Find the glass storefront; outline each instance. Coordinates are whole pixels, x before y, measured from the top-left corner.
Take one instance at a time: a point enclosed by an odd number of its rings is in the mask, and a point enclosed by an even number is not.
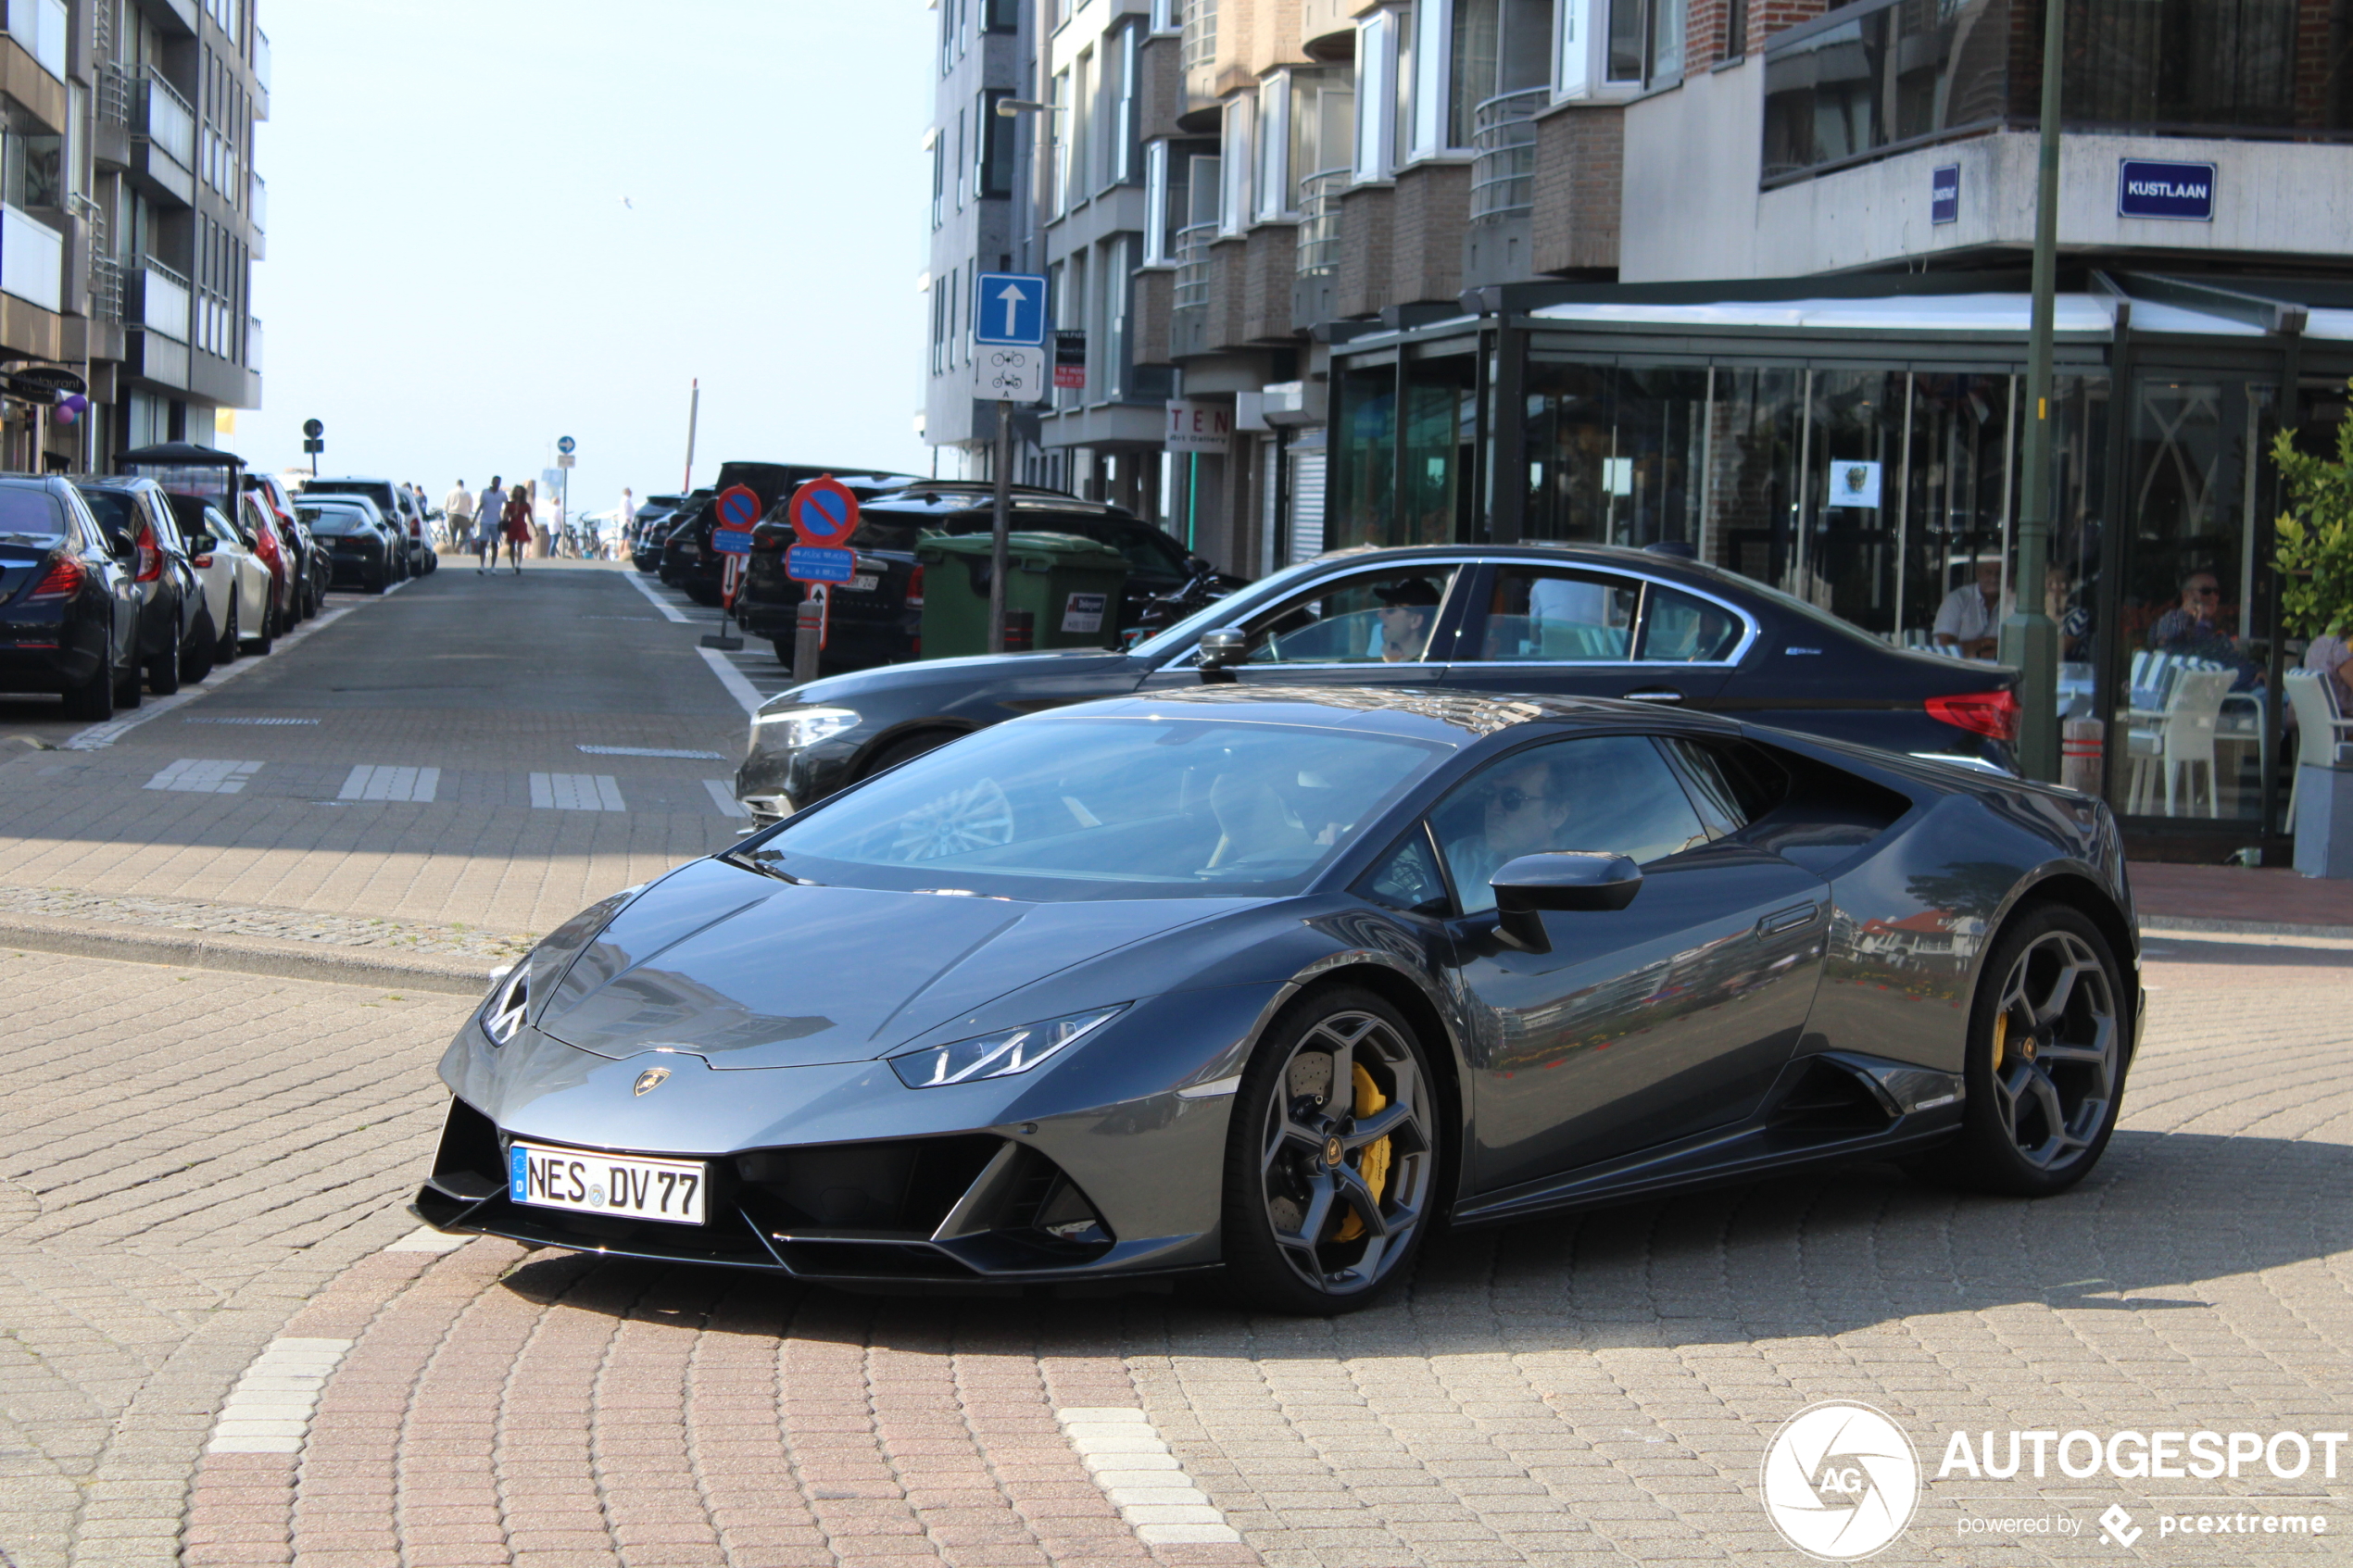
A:
[[[2236,833],[2239,843],[2283,831],[2289,723],[2269,694],[2302,648],[2278,645],[2267,552],[2279,497],[2266,452],[2280,420],[2279,338],[2194,339],[2181,361],[2208,368],[2177,374],[2140,338],[2120,404],[2109,345],[2075,341],[2054,381],[2049,570],[2038,584],[2016,580],[2026,406],[2022,331],[1957,347],[1906,341],[1879,313],[1868,325],[1880,363],[1861,362],[1856,336],[1768,340],[1662,332],[1673,352],[1647,356],[1621,316],[1598,317],[1589,337],[1534,320],[1517,332],[1431,329],[1432,342],[1383,347],[1380,364],[1336,354],[1331,546],[1484,540],[1500,501],[1522,540],[1669,548],[1794,594],[1894,646],[1957,658],[1993,659],[2002,621],[2023,594],[2037,594],[2060,635],[2059,709],[2115,807],[2154,828]],[[1512,455],[1490,468],[1498,434],[1478,421],[1478,354],[1489,355],[1487,381],[1518,393],[1490,407]],[[1505,343],[1519,356],[1515,376],[1495,370]],[[2335,348],[2353,370],[2353,341]]]

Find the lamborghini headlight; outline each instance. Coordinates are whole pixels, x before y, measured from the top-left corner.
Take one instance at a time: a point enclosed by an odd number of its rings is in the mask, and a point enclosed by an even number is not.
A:
[[[921,1047],[888,1059],[902,1082],[912,1088],[973,1082],[1014,1075],[1029,1071],[1117,1015],[1130,1003],[1111,1007],[940,1046]]]

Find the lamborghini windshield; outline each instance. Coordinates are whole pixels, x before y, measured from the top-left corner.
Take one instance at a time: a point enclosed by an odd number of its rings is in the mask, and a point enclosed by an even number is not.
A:
[[[759,840],[737,857],[768,872],[816,883],[1049,900],[1280,895],[1301,891],[1398,796],[1444,758],[1449,748],[1426,742],[1318,728],[1204,718],[1054,716],[996,726],[925,756]]]

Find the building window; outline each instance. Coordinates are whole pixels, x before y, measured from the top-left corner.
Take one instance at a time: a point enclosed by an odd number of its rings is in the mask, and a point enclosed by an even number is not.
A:
[[[1210,67],[1215,58],[1217,40],[1217,0],[1183,0],[1180,66],[1187,70]]]
[[[1728,62],[1744,57],[1747,50],[1748,26],[1747,0],[1728,0],[1725,6],[1721,57]]]
[[[1135,184],[1140,177],[1139,137],[1141,76],[1139,54],[1142,30],[1130,25],[1118,32],[1114,45],[1116,63],[1115,101],[1110,128],[1111,183]]]
[[[1074,205],[1089,197],[1098,187],[1098,87],[1094,51],[1087,49],[1076,57],[1073,73],[1069,135],[1071,144],[1070,163],[1074,182],[1069,198]]]
[[[1358,118],[1355,131],[1354,180],[1368,182],[1387,178],[1390,167],[1386,154],[1390,145],[1390,125],[1395,104],[1396,44],[1397,33],[1393,13],[1378,12],[1359,23],[1355,61],[1355,107]]]
[[[945,184],[947,174],[947,156],[944,141],[937,128],[934,128],[926,138],[926,145],[931,157],[931,227],[936,231],[943,225],[945,215]]]
[[[1070,141],[1063,123],[1071,100],[1071,82],[1069,70],[1055,73],[1051,81],[1046,128],[1052,148],[1050,169],[1051,216],[1058,218],[1068,209],[1071,182]]]
[[[1261,222],[1281,219],[1291,204],[1290,138],[1290,71],[1278,71],[1259,85],[1254,120],[1258,206],[1253,217]]]
[[[1589,57],[1592,6],[1594,0],[1561,0],[1555,30],[1558,45],[1558,57],[1554,85],[1556,94],[1563,99],[1584,97],[1592,79]],[[1736,8],[1745,0],[1731,0]]]
[[[982,0],[983,31],[993,33],[1011,33],[1019,31],[1020,0]]]
[[[1232,98],[1224,104],[1222,144],[1231,154],[1221,160],[1225,185],[1219,206],[1220,232],[1237,235],[1244,231],[1252,212],[1252,193],[1254,100],[1247,96]]]
[[[974,176],[975,196],[985,198],[1009,197],[1013,193],[1018,120],[998,113],[998,105],[1014,95],[1010,89],[985,89],[979,95],[975,112],[979,131],[975,137],[978,162]]]
[[[1305,212],[1311,182],[1344,183],[1354,155],[1354,117],[1356,99],[1349,73],[1342,68],[1291,70],[1290,108],[1291,209]]]
[[[1413,38],[1410,65],[1401,62],[1401,81],[1410,77],[1410,157],[1428,157],[1444,150],[1447,126],[1444,87],[1448,25],[1447,6],[1440,0],[1425,0],[1413,13]]]
[[[960,109],[957,114],[955,145],[956,175],[955,191],[956,207],[960,212],[966,206],[968,182],[968,144],[966,133],[966,111]]]

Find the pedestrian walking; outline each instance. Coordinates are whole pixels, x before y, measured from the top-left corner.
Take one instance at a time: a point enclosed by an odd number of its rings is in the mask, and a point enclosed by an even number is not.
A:
[[[482,574],[496,564],[497,553],[503,525],[503,514],[509,499],[499,476],[495,475],[479,498],[472,545],[478,558],[477,573]]]
[[[506,502],[503,514],[504,533],[508,547],[510,563],[515,574],[520,575],[523,548],[533,539],[534,522],[534,508],[528,493],[520,485]]]
[[[444,498],[443,508],[446,535],[451,549],[470,549],[472,545],[472,526],[476,505],[475,498],[460,478],[453,482],[453,488]]]

